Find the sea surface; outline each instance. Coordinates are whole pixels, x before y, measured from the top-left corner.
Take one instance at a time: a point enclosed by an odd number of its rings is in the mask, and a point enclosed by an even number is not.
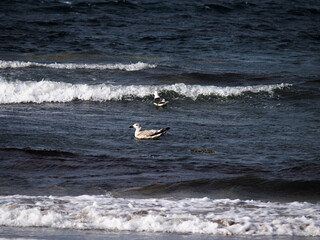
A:
[[[319,239],[320,233],[320,2],[313,0],[244,1],[238,0],[188,0],[175,1],[141,0],[114,1],[102,0],[1,0],[0,5],[0,239],[217,239],[233,240],[238,239]],[[158,140],[134,140],[134,130],[128,127],[139,122],[145,130],[170,127],[169,131]],[[152,104],[155,90],[170,103],[164,108],[157,108]]]

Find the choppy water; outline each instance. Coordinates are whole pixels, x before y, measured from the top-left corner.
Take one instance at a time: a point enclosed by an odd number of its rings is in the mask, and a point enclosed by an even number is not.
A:
[[[320,84],[319,66],[320,6],[317,1],[176,1],[0,1],[0,225],[18,230],[24,227],[41,227],[113,231],[154,232],[177,234],[202,234],[210,236],[320,236],[320,162],[320,121]],[[145,129],[171,127],[167,134],[155,141],[137,141],[129,126],[136,122],[140,123]],[[167,108],[157,109],[152,103],[154,90],[169,101]]]

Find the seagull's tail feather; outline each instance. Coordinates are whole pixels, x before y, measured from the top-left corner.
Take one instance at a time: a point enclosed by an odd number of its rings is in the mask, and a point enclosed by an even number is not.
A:
[[[166,132],[171,128],[169,127],[161,129],[160,130],[150,136],[160,135],[164,134]]]
[[[165,132],[169,130],[171,128],[169,127],[162,129],[161,131]]]

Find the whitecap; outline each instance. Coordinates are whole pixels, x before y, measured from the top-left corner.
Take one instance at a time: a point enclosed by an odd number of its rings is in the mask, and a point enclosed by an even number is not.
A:
[[[158,65],[141,62],[140,62],[128,64],[114,63],[116,64],[87,64],[65,63],[43,63],[19,61],[6,61],[0,60],[0,69],[12,68],[16,68],[39,67],[49,68],[62,69],[77,69],[100,70],[111,70],[134,71],[139,71],[145,69],[156,68],[157,66]]]
[[[268,236],[320,236],[320,205],[305,202],[298,204],[256,201],[249,201],[225,199],[193,198],[187,198],[178,200],[170,199],[137,199],[115,198],[108,195],[88,195],[72,197],[68,196],[27,196],[16,195],[12,196],[0,196],[0,226],[65,228],[80,229],[98,229],[110,231],[161,232],[189,234],[227,235],[251,236],[255,235]]]
[[[239,96],[247,92],[254,93],[265,92],[272,94],[276,89],[280,89],[291,86],[290,84],[284,84],[264,85],[241,87],[229,87],[207,86],[179,84],[167,85],[125,85],[103,84],[92,85],[84,84],[76,84],[43,80],[41,81],[7,81],[0,77],[0,104],[17,103],[22,103],[65,102],[69,102],[74,100],[91,101],[118,101],[153,96],[154,91],[162,92],[169,91],[175,92],[176,94],[196,100],[202,96],[217,96],[222,97]]]

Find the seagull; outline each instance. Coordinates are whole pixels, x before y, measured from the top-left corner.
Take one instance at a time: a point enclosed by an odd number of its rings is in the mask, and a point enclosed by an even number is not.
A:
[[[142,130],[142,128],[140,124],[136,123],[129,127],[130,128],[135,128],[135,138],[138,139],[144,139],[142,140],[149,139],[157,139],[165,133],[170,129],[169,127],[157,130]]]
[[[159,96],[157,91],[155,91],[154,94],[154,105],[158,107],[163,107],[167,105],[168,101],[167,101]]]

